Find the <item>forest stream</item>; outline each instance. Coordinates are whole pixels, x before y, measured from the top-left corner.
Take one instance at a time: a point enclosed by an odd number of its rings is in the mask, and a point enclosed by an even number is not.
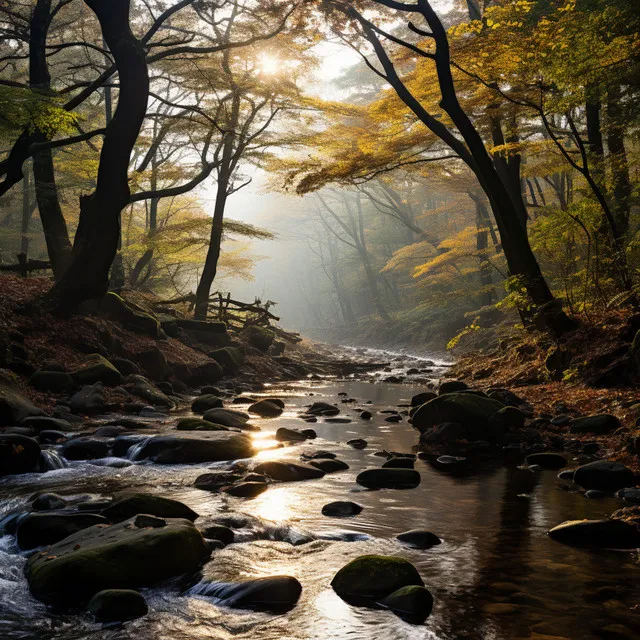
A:
[[[135,460],[135,446],[127,453],[132,460],[78,461],[46,473],[4,477],[0,481],[2,516],[26,510],[33,493],[56,492],[71,504],[107,497],[124,489],[149,492],[181,501],[200,515],[195,525],[219,523],[234,529],[234,542],[216,550],[195,580],[142,590],[149,605],[149,615],[123,625],[99,625],[88,614],[72,615],[53,612],[31,596],[23,570],[29,553],[18,551],[13,534],[0,537],[0,637],[18,640],[193,640],[202,638],[273,639],[470,639],[513,640],[519,638],[618,638],[618,629],[640,631],[640,623],[631,608],[638,599],[638,567],[630,552],[573,548],[549,539],[547,531],[564,520],[607,517],[618,505],[616,499],[587,500],[580,493],[563,490],[556,471],[541,470],[538,484],[530,494],[518,494],[509,482],[513,468],[497,462],[463,467],[454,473],[418,457],[414,465],[422,480],[417,488],[369,490],[355,483],[357,473],[383,464],[382,451],[414,453],[418,435],[402,414],[414,394],[424,390],[424,384],[379,382],[379,371],[348,379],[301,380],[264,389],[251,397],[275,396],[284,400],[286,409],[280,417],[251,419],[261,429],[251,434],[259,451],[249,465],[266,460],[299,460],[322,449],[348,464],[349,469],[306,481],[275,483],[255,498],[241,498],[194,488],[195,478],[208,471],[232,468],[233,463],[163,465]],[[418,570],[435,601],[433,612],[420,626],[406,622],[387,610],[352,606],[341,599],[329,585],[336,572],[352,559],[369,553],[407,558]],[[303,586],[298,603],[286,612],[270,613],[222,606],[201,584],[280,575],[294,576]],[[299,417],[305,406],[320,401],[336,404],[351,422],[334,423],[321,416],[309,426]],[[395,539],[399,532],[425,528],[443,541],[428,549],[415,549]],[[273,435],[278,428],[300,429],[312,426],[318,438],[280,448]],[[321,515],[324,504],[347,499],[364,507],[357,516],[340,518]],[[192,414],[184,408],[163,418],[145,418],[155,433],[172,431],[176,418]],[[446,369],[445,361],[432,355],[434,383]],[[404,371],[419,359],[406,355],[393,365]],[[367,447],[358,450],[346,442],[364,438]],[[368,357],[391,358],[392,353],[368,351]],[[363,407],[374,415],[368,422],[358,418]],[[401,422],[387,422],[390,412],[400,412]]]

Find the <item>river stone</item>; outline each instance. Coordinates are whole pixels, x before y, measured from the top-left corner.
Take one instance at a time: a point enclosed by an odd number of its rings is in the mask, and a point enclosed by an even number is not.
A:
[[[616,493],[616,497],[628,503],[635,504],[640,504],[640,488],[636,487],[631,487],[627,488],[623,488]]]
[[[603,435],[608,434],[614,431],[620,426],[620,422],[615,416],[607,414],[595,415],[574,419],[570,424],[570,433],[575,434],[590,434]]]
[[[186,417],[188,418],[181,418],[176,425],[176,429],[180,431],[229,431],[228,427],[210,422],[206,420],[198,418]]]
[[[366,420],[367,421],[372,419],[372,417],[373,417],[371,412],[365,410],[365,411],[360,412],[359,416],[362,420]]]
[[[24,570],[32,593],[38,599],[50,605],[68,606],[85,604],[97,593],[106,589],[127,589],[151,586],[174,577],[195,572],[210,557],[210,551],[201,534],[190,521],[182,519],[171,519],[166,521],[166,526],[138,528],[134,518],[115,525],[97,525],[74,534],[43,551],[30,557]]]
[[[263,462],[254,467],[254,472],[264,475],[275,480],[286,482],[321,478],[325,475],[324,471],[309,465],[282,461],[272,460]]]
[[[586,464],[576,469],[573,478],[574,482],[585,489],[595,489],[605,491],[613,492],[623,488],[635,485],[635,477],[632,471],[621,463],[603,460]]]
[[[324,402],[315,402],[307,409],[306,413],[311,415],[322,416],[332,416],[340,414],[340,410],[337,406]]]
[[[117,436],[112,443],[112,454],[115,456],[122,457],[126,456],[131,448],[132,447],[147,439],[149,436],[130,434]]]
[[[191,408],[193,412],[202,414],[210,409],[223,407],[223,400],[216,395],[210,394],[206,394],[198,397],[193,401]]]
[[[268,489],[268,485],[266,482],[250,481],[244,481],[224,489],[225,493],[234,497],[247,498],[252,498],[256,497]]]
[[[235,608],[274,612],[284,612],[291,609],[297,603],[302,591],[302,586],[296,578],[288,576],[273,576],[254,579],[236,583],[203,583],[192,589],[192,593],[203,595],[215,598],[217,604]]]
[[[454,380],[442,382],[438,390],[438,394],[441,395],[449,393],[454,393],[466,390],[469,388],[467,384],[462,381]]]
[[[424,586],[422,579],[413,565],[405,559],[391,556],[365,555],[354,559],[337,572],[331,582],[332,587],[340,597],[349,602],[374,602],[389,595],[400,588],[411,585]]]
[[[420,484],[421,477],[419,472],[412,469],[397,469],[382,468],[378,469],[369,469],[361,472],[356,479],[357,483],[368,488],[375,489],[385,488],[396,489],[407,489],[414,488]]]
[[[437,396],[437,394],[431,391],[426,391],[414,395],[411,399],[411,407],[417,407],[431,400]]]
[[[217,491],[221,488],[231,484],[241,478],[241,474],[231,471],[226,471],[220,470],[209,473],[206,473],[198,476],[194,482],[194,487],[202,490]]]
[[[307,435],[298,430],[290,429],[283,427],[278,428],[275,434],[275,439],[280,442],[300,442],[304,441],[308,439]]]
[[[231,432],[207,432],[206,439],[203,432],[198,438],[185,435],[181,436],[155,436],[150,438],[141,446],[136,455],[136,460],[149,459],[159,464],[187,464],[233,460],[250,457],[255,453],[251,439],[245,435]]]
[[[544,469],[557,470],[564,468],[566,466],[567,462],[566,458],[562,455],[557,453],[543,452],[541,453],[536,453],[528,455],[526,459],[527,464],[532,465],[538,465]]]
[[[127,329],[138,333],[145,334],[157,339],[162,335],[160,323],[157,318],[131,302],[125,300],[120,296],[114,292],[110,291],[99,301],[100,308],[107,313],[110,318],[119,322]]]
[[[550,530],[547,534],[554,540],[567,544],[577,546],[591,546],[601,548],[624,549],[634,549],[640,547],[640,531],[630,523],[614,519],[604,520],[579,520],[563,522]]]
[[[391,468],[414,469],[414,461],[409,458],[394,458],[396,457],[390,459],[383,463],[382,468]]]
[[[441,544],[440,538],[434,534],[428,531],[419,529],[414,529],[399,534],[395,537],[400,541],[418,549],[427,549],[437,545]]]
[[[359,438],[354,439],[348,440],[346,444],[350,446],[355,449],[361,450],[367,447],[368,444],[366,440]]]
[[[351,501],[337,501],[326,504],[322,508],[322,515],[333,517],[348,517],[357,515],[362,512],[363,508],[362,506]]]
[[[248,327],[245,331],[249,345],[263,352],[267,352],[276,337],[272,330],[266,328],[253,325]]]
[[[437,397],[420,406],[413,416],[413,426],[422,433],[433,427],[445,423],[457,423],[463,426],[470,439],[474,440],[491,438],[492,434],[489,425],[489,420],[492,415],[501,409],[504,405],[497,400],[469,393],[449,393]]]
[[[21,519],[16,532],[17,544],[23,550],[28,550],[36,547],[53,544],[79,531],[98,524],[107,524],[107,519],[100,515],[87,513],[63,513],[44,512],[40,513],[31,513]]]
[[[426,587],[417,585],[408,585],[397,590],[378,602],[378,603],[392,611],[401,618],[406,621],[415,624],[421,624],[430,614],[433,608],[433,604],[434,600],[432,595]]]
[[[15,434],[8,434],[4,435],[0,435],[0,476],[14,474],[18,474],[32,472],[37,470],[40,460],[41,447],[36,440],[27,436]]]
[[[37,437],[38,442],[42,445],[45,444],[61,444],[67,441],[68,437],[62,432],[54,430],[49,430],[47,429],[40,432]]]
[[[87,606],[88,611],[92,613],[97,622],[105,623],[118,622],[122,622],[140,618],[148,613],[148,607],[145,599],[138,591],[126,589],[109,589],[98,592],[89,602]]]
[[[109,445],[106,440],[87,437],[78,437],[68,441],[61,447],[61,453],[67,460],[87,460],[103,458],[107,456],[109,452]]]
[[[35,511],[47,511],[63,509],[67,504],[66,500],[57,494],[53,493],[42,493],[33,500],[30,507]]]
[[[243,412],[222,408],[213,408],[206,411],[203,416],[203,419],[213,423],[222,425],[227,427],[241,429],[245,429],[250,416]]]
[[[181,502],[171,499],[144,493],[136,493],[124,497],[114,502],[101,513],[112,523],[122,522],[138,514],[146,514],[164,518],[181,518],[193,521],[199,517],[197,513]]]
[[[69,373],[54,371],[44,371],[40,370],[35,372],[29,379],[29,384],[36,389],[42,391],[46,391],[56,393],[66,393],[72,391],[76,386],[72,377]]]
[[[0,385],[0,426],[11,426],[20,423],[26,418],[30,416],[40,416],[45,415],[43,411],[35,406],[32,402],[23,395],[11,387],[4,385]]]
[[[249,406],[248,410],[250,413],[254,413],[263,417],[269,417],[271,418],[280,416],[284,409],[270,400],[266,400],[261,400]]]
[[[233,543],[235,536],[234,531],[229,527],[222,525],[210,525],[205,528],[200,530],[205,539],[217,540],[226,545]]]
[[[117,386],[122,381],[122,375],[110,361],[99,354],[95,353],[87,356],[85,361],[75,370],[70,373],[77,385],[89,385],[100,382],[108,386]]]
[[[511,429],[523,429],[527,416],[518,408],[510,406],[505,406],[500,409],[489,418],[489,424],[499,433],[507,431]]]
[[[332,473],[342,471],[350,469],[349,468],[348,464],[340,460],[334,459],[317,459],[309,462],[310,465],[319,469],[326,473]]]

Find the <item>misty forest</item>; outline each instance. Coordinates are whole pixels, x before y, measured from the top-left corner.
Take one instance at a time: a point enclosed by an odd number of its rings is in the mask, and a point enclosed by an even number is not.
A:
[[[629,640],[640,636],[640,2],[628,0],[0,0],[0,637],[13,640]]]

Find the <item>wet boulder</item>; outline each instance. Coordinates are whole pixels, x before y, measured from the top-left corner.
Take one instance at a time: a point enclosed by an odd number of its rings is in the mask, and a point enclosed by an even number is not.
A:
[[[219,541],[226,545],[233,543],[235,536],[234,531],[229,527],[222,525],[210,525],[200,530],[204,538]]]
[[[102,515],[106,517],[112,523],[122,522],[138,514],[147,514],[163,518],[181,518],[193,521],[199,517],[197,513],[181,502],[171,499],[144,493],[135,493],[114,501],[111,505],[102,511]]]
[[[224,492],[234,497],[247,498],[252,498],[256,497],[268,489],[268,485],[266,482],[250,481],[244,481],[233,485],[224,489]]]
[[[421,624],[430,614],[433,608],[434,599],[431,593],[426,587],[417,585],[411,585],[402,587],[379,601],[378,604],[390,610],[404,620],[413,624]]]
[[[243,412],[222,408],[213,408],[206,411],[203,416],[203,419],[213,423],[222,425],[231,428],[242,429],[246,428],[247,423],[249,419],[249,415]]]
[[[114,386],[119,385],[122,379],[122,375],[110,361],[99,354],[95,353],[87,356],[84,362],[71,372],[71,376],[77,385],[89,385],[100,382],[108,386]]]
[[[603,435],[611,433],[620,427],[620,422],[615,416],[607,414],[602,414],[578,418],[571,421],[570,426],[570,433],[575,434],[588,434]]]
[[[56,371],[45,371],[39,370],[32,374],[29,380],[29,384],[37,390],[42,391],[56,393],[67,393],[73,390],[76,386],[72,377],[69,373]]]
[[[616,494],[616,498],[623,500],[625,502],[633,504],[640,504],[640,487],[630,487],[619,490]]]
[[[131,434],[117,436],[112,443],[112,454],[118,457],[122,457],[126,456],[131,448],[147,439],[148,436]]]
[[[579,520],[563,522],[550,530],[548,534],[553,540],[575,546],[587,546],[601,548],[624,549],[634,549],[640,547],[640,531],[632,524],[618,519],[604,519],[602,520]]]
[[[40,416],[45,415],[43,411],[35,406],[32,402],[18,391],[13,388],[6,385],[0,385],[0,426],[12,426],[20,423],[26,418],[32,416]]]
[[[210,422],[204,419],[187,417],[188,418],[181,418],[176,425],[176,429],[179,431],[229,431],[228,427]]]
[[[359,438],[354,439],[348,440],[346,444],[351,447],[355,449],[361,450],[367,448],[368,444],[366,440]]]
[[[126,387],[132,394],[148,402],[154,406],[165,407],[170,409],[174,407],[175,403],[165,394],[146,378],[140,375],[133,375],[128,378],[129,383]]]
[[[527,465],[537,465],[545,469],[554,470],[559,470],[563,468],[567,465],[567,461],[566,457],[557,453],[545,452],[529,454],[526,458]]]
[[[34,498],[31,504],[31,508],[35,511],[49,511],[63,509],[67,504],[66,500],[57,494],[53,493],[43,493]]]
[[[380,489],[384,488],[393,489],[409,489],[414,488],[420,484],[421,477],[419,472],[412,469],[381,468],[377,469],[369,469],[361,472],[356,478],[356,482],[362,486],[372,489]]]
[[[337,406],[324,402],[315,402],[306,410],[306,414],[316,416],[332,416],[340,414],[340,410]]]
[[[307,440],[308,436],[304,433],[298,430],[290,429],[283,427],[278,428],[275,434],[275,439],[280,442],[301,442]]]
[[[155,436],[150,438],[141,445],[136,454],[136,460],[149,459],[159,464],[188,464],[232,460],[250,457],[254,454],[252,440],[243,434],[228,432],[214,432],[206,434],[202,433],[198,437],[185,436]]]
[[[92,614],[97,622],[105,623],[122,622],[136,619],[145,616],[148,612],[148,607],[145,599],[138,591],[126,589],[108,589],[99,592],[90,600],[87,606],[88,611]]]
[[[68,460],[89,460],[103,458],[109,455],[109,445],[108,440],[89,437],[78,437],[67,441],[62,447],[61,452],[64,457]]]
[[[354,559],[337,572],[331,582],[331,586],[338,595],[348,602],[360,603],[375,602],[387,596],[401,588],[412,585],[424,586],[422,579],[414,566],[405,559],[391,556],[365,555]]]
[[[0,436],[0,476],[6,475],[28,473],[38,470],[38,466],[40,461],[41,448],[36,440],[27,436],[16,434],[4,434]]]
[[[334,459],[316,459],[309,462],[310,465],[317,468],[321,470],[325,473],[332,473],[342,471],[350,469],[349,468],[348,464],[340,460]]]
[[[283,411],[283,407],[271,400],[265,399],[257,402],[248,407],[248,411],[261,416],[271,418],[280,416]]]
[[[217,604],[234,608],[273,612],[286,612],[295,606],[302,592],[302,586],[296,578],[289,576],[273,576],[254,579],[236,583],[202,583],[191,589],[190,593],[214,598]]]
[[[469,438],[473,440],[491,440],[495,438],[489,422],[490,418],[504,406],[500,401],[471,393],[446,393],[435,398],[420,406],[413,416],[413,426],[422,433],[438,425],[445,423],[456,423],[462,425]]]
[[[621,463],[611,461],[601,460],[586,464],[576,469],[573,478],[574,482],[586,490],[593,489],[610,492],[614,492],[620,489],[635,485],[635,477],[632,471]]]
[[[254,472],[260,474],[264,475],[274,480],[285,482],[307,480],[320,478],[325,475],[324,471],[309,465],[283,461],[271,460],[260,463],[254,467]]]
[[[72,424],[66,420],[47,416],[33,416],[24,419],[20,425],[31,428],[38,432],[42,432],[43,430],[70,431],[74,428]]]
[[[421,432],[420,439],[420,445],[426,445],[433,444],[450,446],[455,444],[460,441],[469,439],[469,435],[466,429],[460,423],[446,422]]]
[[[108,292],[99,302],[101,309],[106,313],[108,317],[120,323],[124,327],[129,330],[156,338],[160,338],[162,334],[161,328],[158,319],[138,306],[131,302],[125,300],[120,296],[114,292]]]
[[[395,537],[400,541],[415,548],[422,549],[427,549],[437,545],[441,544],[440,538],[434,534],[428,531],[419,529],[414,529],[399,534]]]
[[[194,482],[194,487],[203,490],[216,491],[235,482],[240,479],[241,474],[231,471],[225,471],[221,470],[199,475]]]
[[[256,326],[250,326],[245,331],[245,332],[249,345],[254,348],[266,353],[276,337],[272,330]]]
[[[193,412],[202,414],[206,412],[207,410],[215,408],[222,408],[224,402],[217,395],[211,394],[205,394],[196,398],[192,403],[191,408]]]
[[[410,469],[414,469],[414,462],[411,458],[397,457],[393,457],[383,463],[382,468],[391,468]]]
[[[414,395],[411,399],[411,407],[417,407],[431,400],[437,396],[437,394],[433,392],[429,391],[425,391]]]
[[[44,512],[40,513],[30,513],[20,520],[16,533],[16,540],[19,547],[23,550],[27,550],[56,543],[77,532],[98,524],[107,524],[107,519],[97,514],[83,513],[63,513]]]
[[[351,501],[336,501],[324,505],[322,509],[322,515],[333,517],[349,517],[357,515],[362,512],[363,508],[361,505]]]
[[[169,520],[142,518],[138,517],[110,526],[100,524],[73,534],[44,551],[29,557],[25,571],[31,592],[38,599],[50,605],[73,606],[85,604],[98,592],[108,589],[134,589],[151,586],[171,578],[197,571],[210,555],[210,550],[200,533],[190,521],[182,519]]]

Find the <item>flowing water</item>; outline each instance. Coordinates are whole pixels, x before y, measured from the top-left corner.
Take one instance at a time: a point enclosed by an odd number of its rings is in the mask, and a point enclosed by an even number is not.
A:
[[[49,489],[68,496],[106,496],[123,489],[138,489],[181,500],[201,515],[196,524],[219,521],[232,524],[237,542],[215,552],[202,573],[207,580],[224,581],[276,575],[294,575],[303,585],[302,597],[291,611],[278,615],[219,607],[213,599],[187,592],[172,584],[144,591],[151,609],[148,616],[122,626],[106,627],[93,623],[88,615],[57,615],[30,596],[23,571],[26,558],[15,549],[12,535],[0,538],[0,638],[27,640],[183,640],[190,639],[287,640],[474,639],[515,640],[520,638],[557,639],[631,638],[640,636],[640,616],[631,607],[640,600],[640,578],[633,553],[574,549],[549,540],[546,530],[567,519],[604,517],[620,506],[615,500],[589,501],[579,494],[561,490],[555,472],[544,472],[535,491],[527,497],[509,490],[509,469],[494,464],[457,476],[441,472],[420,459],[415,463],[423,478],[417,489],[368,491],[354,483],[358,471],[382,465],[383,459],[372,454],[382,449],[409,453],[417,442],[417,433],[405,422],[391,425],[379,411],[405,403],[425,386],[364,381],[304,381],[268,389],[265,395],[276,395],[286,400],[287,409],[280,418],[251,420],[263,430],[254,436],[262,450],[256,457],[297,460],[302,452],[322,449],[332,451],[351,469],[306,482],[275,484],[253,500],[240,499],[192,488],[193,480],[205,471],[227,465],[163,466],[144,463],[118,469],[74,462],[68,468],[1,479],[0,488],[2,514],[26,507],[30,494]],[[409,624],[387,611],[356,608],[342,601],[329,586],[334,573],[351,559],[364,554],[401,555],[415,564],[435,598],[434,611],[422,626]],[[358,399],[358,404],[341,404],[342,414],[355,419],[350,424],[304,423],[297,417],[302,407],[317,399],[338,403],[340,391]],[[394,539],[399,532],[422,527],[441,537],[444,543],[428,550],[413,550]],[[318,439],[287,448],[272,448],[274,431],[280,427],[315,428]],[[338,519],[321,516],[322,505],[335,500],[354,500],[365,508],[354,518]],[[361,422],[354,409],[369,400],[374,420]],[[357,451],[344,443],[353,438],[366,438],[369,447]],[[171,420],[160,429],[170,430]]]

